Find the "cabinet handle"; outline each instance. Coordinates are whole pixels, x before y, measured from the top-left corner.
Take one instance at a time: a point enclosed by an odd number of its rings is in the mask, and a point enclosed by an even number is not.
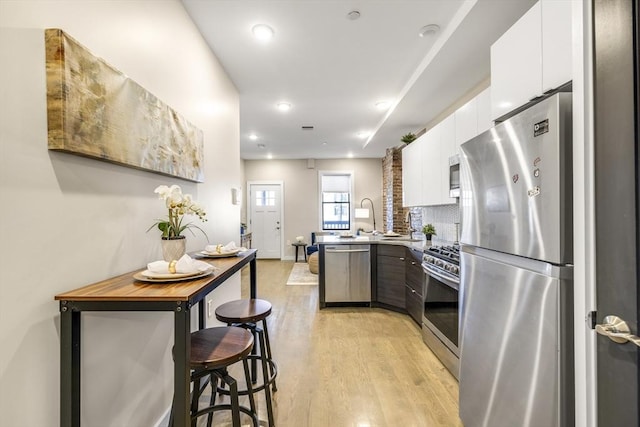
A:
[[[416,263],[417,262],[413,261],[412,260],[411,265],[416,265]]]
[[[405,258],[402,257],[398,258],[402,261],[405,261]]]
[[[411,289],[411,292],[415,294],[417,292],[413,289]]]

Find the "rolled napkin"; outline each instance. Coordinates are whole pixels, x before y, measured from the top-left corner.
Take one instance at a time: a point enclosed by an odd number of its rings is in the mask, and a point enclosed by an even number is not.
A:
[[[232,241],[225,245],[217,244],[219,245],[206,245],[204,251],[213,254],[222,254],[234,252],[239,252],[247,250],[243,247],[237,247],[234,241]]]
[[[159,274],[167,274],[169,273],[174,274],[179,273],[183,274],[187,273],[204,272],[213,269],[213,266],[203,261],[193,259],[189,255],[185,254],[180,259],[169,262],[165,261],[155,261],[147,264],[147,268],[149,272]]]

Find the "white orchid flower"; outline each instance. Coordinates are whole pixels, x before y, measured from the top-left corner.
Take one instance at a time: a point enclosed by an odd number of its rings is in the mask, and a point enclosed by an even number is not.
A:
[[[203,208],[196,203],[190,194],[183,194],[179,185],[172,185],[169,187],[165,185],[160,185],[153,192],[158,194],[160,199],[163,199],[168,209],[168,220],[158,220],[150,229],[156,226],[163,232],[163,237],[174,237],[181,236],[183,231],[191,228],[195,228],[201,231],[206,237],[206,233],[199,227],[191,223],[183,223],[183,216],[187,214],[193,214],[198,216],[201,221],[206,222],[207,220],[205,217],[206,213]]]
[[[153,192],[159,194],[159,198],[162,199],[166,199],[170,191],[168,186],[164,185],[159,185]]]

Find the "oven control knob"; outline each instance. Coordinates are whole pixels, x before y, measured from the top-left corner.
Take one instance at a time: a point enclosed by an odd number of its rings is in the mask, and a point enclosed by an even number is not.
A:
[[[436,266],[439,267],[443,267],[444,264],[442,260],[436,260],[435,263]]]
[[[451,266],[450,268],[450,272],[454,274],[459,274],[459,267],[457,266]]]

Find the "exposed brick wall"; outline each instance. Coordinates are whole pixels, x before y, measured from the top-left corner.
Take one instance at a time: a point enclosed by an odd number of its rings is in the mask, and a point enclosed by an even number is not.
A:
[[[394,147],[386,150],[386,154],[383,160],[383,231],[392,230],[396,232],[404,234],[408,233],[408,227],[405,223],[406,211],[402,206],[402,147]]]
[[[421,238],[421,234],[423,210],[421,207],[403,208],[402,203],[402,150],[404,146],[387,149],[385,157],[383,159],[383,227],[383,231],[391,230],[403,234],[409,234],[409,225],[405,221],[407,216],[407,212],[411,211],[411,227],[417,231],[413,233],[414,237]]]

